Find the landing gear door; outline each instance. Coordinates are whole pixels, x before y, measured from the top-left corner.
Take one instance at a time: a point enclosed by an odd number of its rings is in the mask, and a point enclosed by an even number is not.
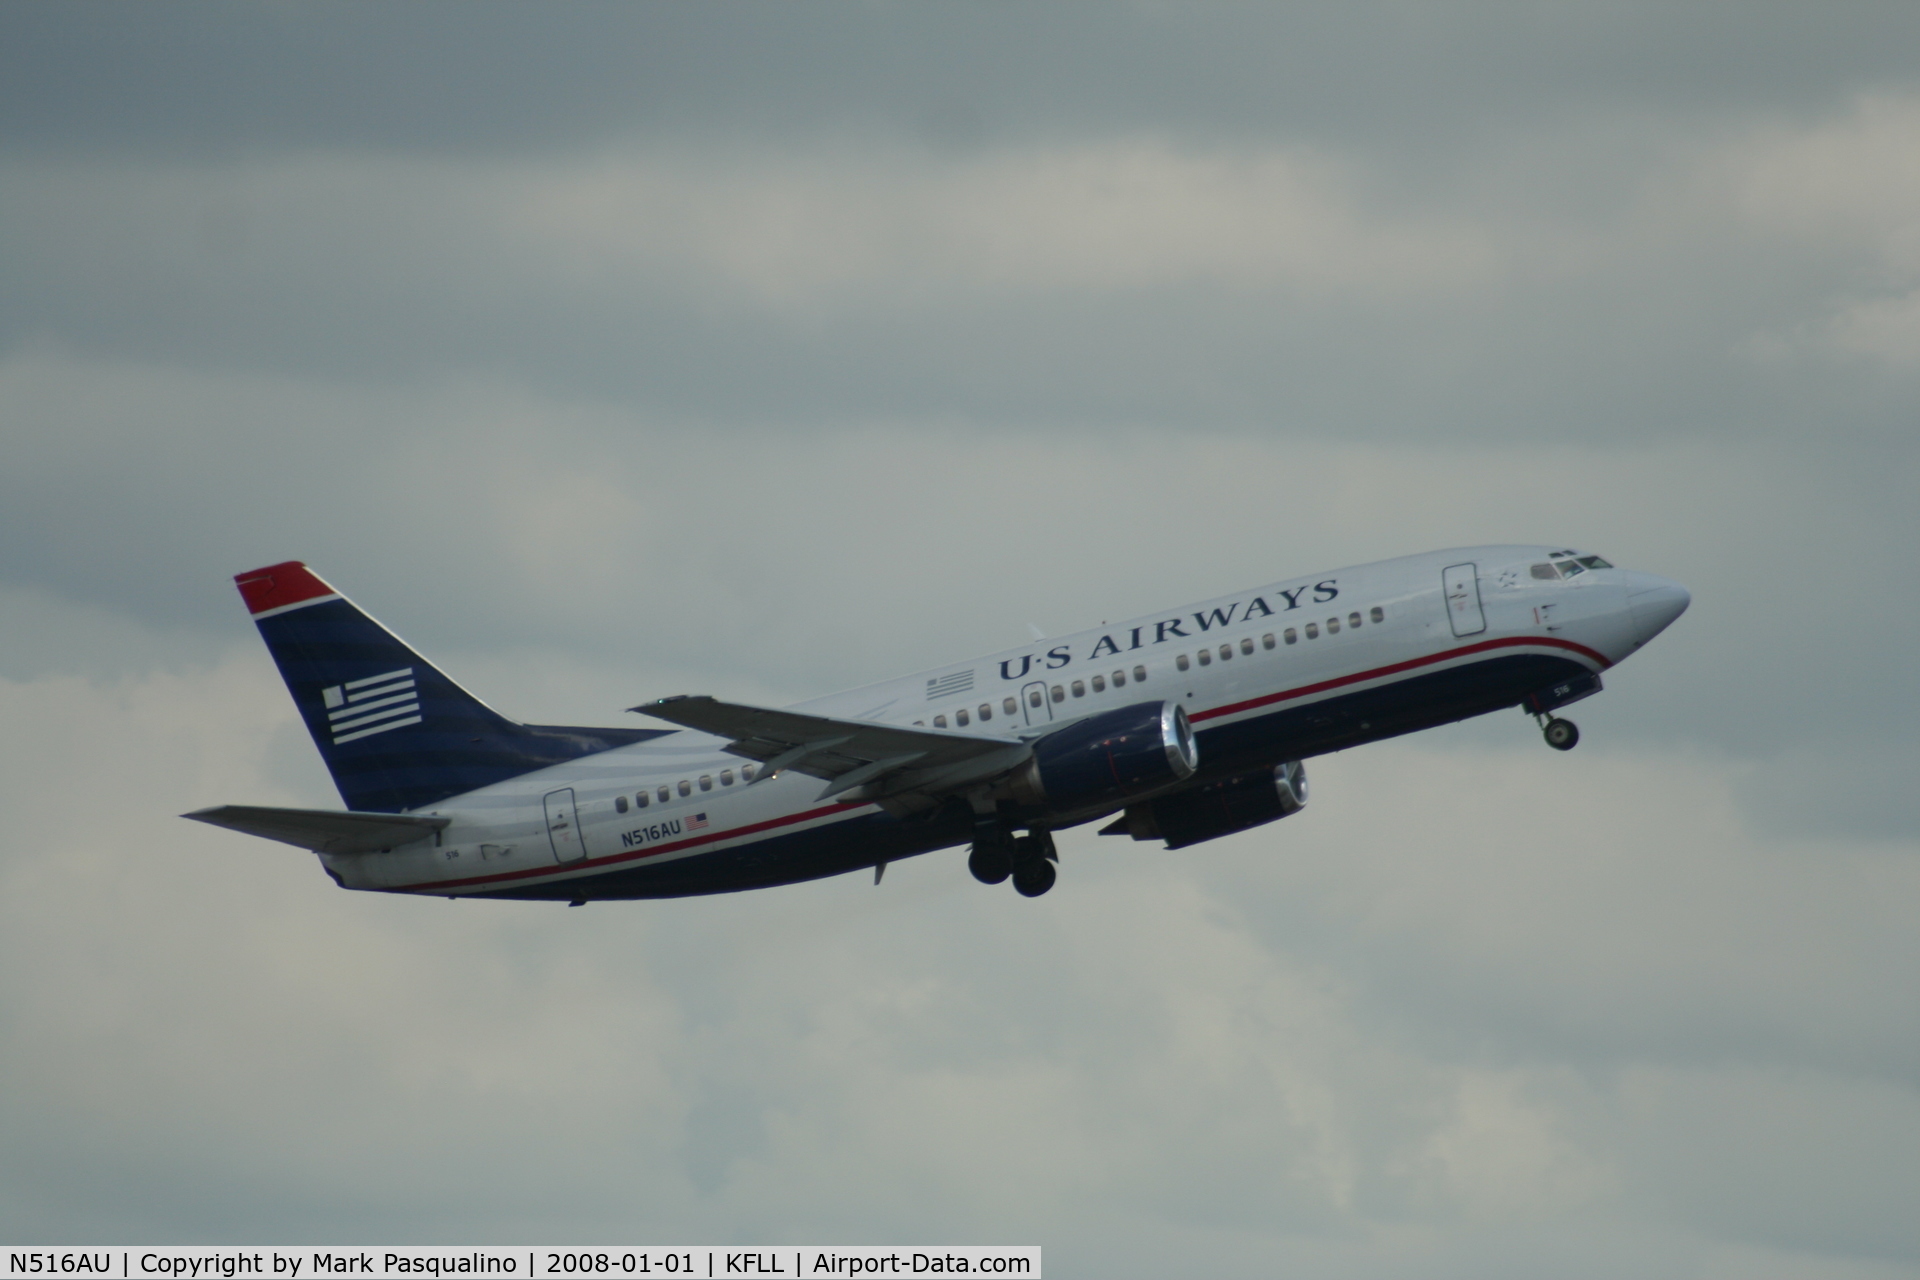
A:
[[[1452,632],[1457,637],[1464,637],[1485,632],[1487,628],[1479,594],[1476,564],[1470,562],[1447,567],[1443,572],[1443,589]]]
[[[1032,726],[1050,723],[1053,717],[1047,687],[1043,682],[1033,682],[1024,686],[1021,695],[1021,702],[1027,725]]]
[[[564,864],[582,859],[586,853],[579,829],[574,791],[569,787],[548,793],[544,798],[544,809],[548,835],[556,862]]]

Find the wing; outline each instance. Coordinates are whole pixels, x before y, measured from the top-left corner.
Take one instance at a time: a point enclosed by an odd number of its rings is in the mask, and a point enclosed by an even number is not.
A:
[[[1024,764],[1031,756],[1031,747],[1018,739],[955,733],[826,717],[721,702],[706,696],[679,696],[645,704],[629,709],[730,740],[726,751],[764,764],[756,783],[787,769],[828,781],[820,799],[857,791],[858,798],[871,800],[913,793],[934,797],[958,792]]]
[[[320,852],[349,854],[383,851],[424,838],[449,825],[448,818],[363,812],[311,810],[229,805],[209,808],[182,815],[190,819]]]

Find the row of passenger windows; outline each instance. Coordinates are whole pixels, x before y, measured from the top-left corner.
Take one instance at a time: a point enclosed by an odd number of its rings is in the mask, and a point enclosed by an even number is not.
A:
[[[1130,674],[1123,669],[1050,687],[1048,694],[1055,704],[1088,695],[1105,692],[1110,681],[1114,689],[1125,688],[1130,678],[1138,684],[1149,678],[1145,665],[1135,665]],[[675,792],[683,798],[691,795],[696,783],[683,778],[671,786],[659,785],[651,795],[645,789],[635,794],[631,807],[646,808],[655,800],[667,804]],[[993,703],[983,702],[974,712],[963,707],[952,714],[956,727],[968,727],[975,713],[983,723],[991,721],[995,713]],[[1010,717],[1019,714],[1019,699],[1009,695],[1001,700],[1001,713]],[[1043,695],[1037,687],[1025,693],[1030,705],[1037,709],[1043,705]],[[720,787],[734,786],[734,770],[722,769],[717,777]],[[1280,633],[1279,639],[1289,645],[1297,643],[1300,635],[1291,626]],[[702,792],[714,790],[715,780],[712,775],[701,775],[696,782]],[[1250,656],[1256,651],[1252,637],[1238,641],[1239,653]],[[1217,648],[1220,661],[1232,659],[1235,646],[1227,642]],[[1338,634],[1343,626],[1338,616],[1326,619],[1327,634]],[[1202,667],[1212,663],[1214,650],[1202,649],[1195,654]],[[1261,646],[1269,651],[1277,647],[1276,635],[1269,632],[1261,637]],[[1191,666],[1188,655],[1180,653],[1175,660],[1176,669],[1187,672]],[[1346,625],[1355,629],[1362,625],[1362,615],[1357,611],[1348,614]],[[1306,623],[1304,629],[1307,640],[1319,637],[1319,623]],[[628,813],[630,804],[624,795],[615,798],[616,812]],[[1384,622],[1384,609],[1375,605],[1369,612],[1371,622]],[[933,727],[943,729],[950,727],[945,713],[933,716]],[[753,765],[740,769],[740,780],[750,783],[755,773]],[[925,721],[914,721],[915,726],[925,727]]]
[[[974,712],[963,707],[952,714],[956,727],[968,727],[974,714],[983,722],[992,721],[994,714],[993,703],[981,703]],[[1097,674],[1091,677],[1092,693],[1106,692],[1109,680],[1115,689],[1126,687],[1130,677],[1126,670],[1114,670],[1111,675]],[[1050,695],[1052,702],[1064,702],[1070,694],[1075,698],[1086,696],[1089,682],[1077,679],[1068,686],[1051,686]],[[1013,696],[1006,696],[1001,703],[1001,713],[1010,717],[1019,714],[1019,700]],[[1031,707],[1040,709],[1045,700],[1039,688],[1028,690],[1026,696]],[[1134,682],[1143,682],[1148,678],[1145,665],[1137,665],[1132,669],[1131,678]],[[933,716],[933,727],[944,729],[950,727],[945,713]],[[925,727],[925,721],[914,721],[915,726]]]
[[[631,806],[626,796],[616,796],[614,803],[617,813],[627,813],[630,807],[646,808],[656,801],[663,804],[669,802],[676,792],[681,797],[689,797],[697,784],[694,780],[682,779],[671,785],[661,784],[651,793],[644,788],[635,794]],[[735,771],[728,767],[718,773],[718,784],[722,787],[729,787],[735,784]],[[699,791],[706,792],[714,789],[716,778],[712,775],[702,775],[696,780]],[[738,771],[741,782],[751,782],[755,775],[755,766],[745,766]]]
[[[1116,690],[1128,684],[1129,674],[1124,670],[1116,670],[1109,675],[1096,674],[1087,681],[1076,679],[1066,686],[1054,685],[1048,691],[1054,703],[1085,696],[1090,691],[1096,694],[1106,691],[1109,681]],[[957,727],[969,727],[973,713],[984,723],[993,719],[994,709],[992,703],[981,703],[975,713],[963,708],[952,714]],[[1261,647],[1271,651],[1281,642],[1290,645],[1298,643],[1301,635],[1294,627],[1283,629],[1278,638],[1270,632],[1260,638]],[[1019,704],[1014,696],[1002,699],[1002,712],[1009,717],[1018,714]],[[1339,634],[1343,621],[1335,615],[1327,619],[1325,625],[1328,635]],[[1250,656],[1255,652],[1255,641],[1249,637],[1238,641],[1239,653]],[[1026,696],[1031,706],[1037,709],[1043,705],[1042,693],[1038,688],[1027,691]],[[1384,622],[1384,608],[1376,605],[1368,610],[1367,619],[1376,624]],[[1229,661],[1234,655],[1234,644],[1226,643],[1219,646],[1217,651],[1220,661]],[[1356,629],[1363,625],[1363,616],[1358,610],[1347,615],[1345,626]],[[1215,650],[1201,649],[1195,656],[1201,666],[1211,665]],[[1310,640],[1321,635],[1319,622],[1304,624],[1305,637]],[[1136,664],[1130,676],[1136,683],[1147,680],[1147,667]],[[1189,671],[1192,663],[1186,653],[1175,657],[1176,669]],[[947,715],[941,714],[933,717],[933,727],[944,729],[949,727]],[[914,721],[916,726],[925,727],[925,721]]]
[[[1288,645],[1297,644],[1301,638],[1298,630],[1290,626],[1281,632],[1279,639]],[[1214,661],[1215,650],[1201,648],[1194,656],[1202,667],[1209,665]],[[1337,616],[1327,618],[1325,625],[1328,635],[1338,634],[1342,629],[1342,620]],[[1234,655],[1235,646],[1229,643],[1219,645],[1217,652],[1220,661],[1229,661]],[[1345,626],[1356,630],[1363,625],[1362,613],[1355,611],[1347,615]],[[1305,638],[1309,640],[1318,638],[1321,633],[1319,622],[1304,623]],[[1254,641],[1250,637],[1239,640],[1238,649],[1242,655],[1252,655],[1255,651]],[[1367,614],[1372,623],[1384,622],[1384,608],[1374,605]],[[1261,647],[1270,651],[1276,647],[1276,636],[1271,632],[1260,637]],[[1187,654],[1179,654],[1174,661],[1179,671],[1189,671],[1191,664]]]

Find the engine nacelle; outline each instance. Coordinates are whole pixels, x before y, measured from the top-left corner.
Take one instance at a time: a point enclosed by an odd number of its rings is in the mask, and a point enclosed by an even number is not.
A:
[[[1152,701],[1107,711],[1056,731],[1033,743],[1033,758],[1012,780],[1012,794],[1016,800],[1062,813],[1105,806],[1176,784],[1192,776],[1197,766],[1197,744],[1184,710],[1174,702]]]
[[[1306,805],[1307,781],[1303,763],[1290,760],[1270,770],[1258,770],[1190,788],[1127,808],[1124,817],[1102,833],[1127,833],[1137,840],[1164,839],[1171,850],[1242,831],[1296,813]]]

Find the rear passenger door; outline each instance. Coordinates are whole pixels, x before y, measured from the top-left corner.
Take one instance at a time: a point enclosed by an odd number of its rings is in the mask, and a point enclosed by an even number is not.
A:
[[[574,790],[569,787],[548,793],[544,798],[544,812],[551,846],[556,862],[565,864],[583,858],[586,852],[579,830]]]

